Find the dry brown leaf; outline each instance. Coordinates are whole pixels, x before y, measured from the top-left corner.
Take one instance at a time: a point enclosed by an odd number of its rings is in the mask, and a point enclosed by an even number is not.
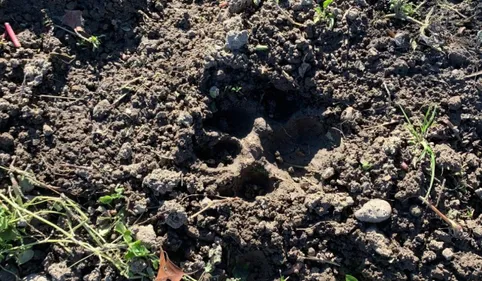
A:
[[[62,19],[62,23],[70,27],[74,30],[79,32],[83,31],[83,23],[84,21],[82,17],[82,11],[78,10],[65,10],[65,14]]]
[[[180,268],[170,261],[165,252],[161,249],[159,267],[158,274],[155,280],[156,281],[165,281],[169,280],[172,281],[181,281],[181,280],[185,273]]]

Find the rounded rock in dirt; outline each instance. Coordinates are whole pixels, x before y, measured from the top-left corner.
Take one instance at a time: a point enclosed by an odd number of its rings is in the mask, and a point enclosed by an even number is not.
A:
[[[372,199],[363,205],[362,208],[355,212],[355,216],[359,221],[373,223],[377,223],[382,222],[390,218],[392,210],[391,206],[387,201],[380,199]]]
[[[183,206],[173,201],[165,201],[159,210],[159,212],[166,213],[168,214],[166,218],[165,223],[169,226],[174,229],[178,229],[182,226],[187,223],[188,220],[187,215]]]
[[[150,225],[140,226],[136,226],[132,229],[135,234],[135,238],[140,241],[147,245],[151,248],[155,248],[157,244],[157,236],[154,230],[154,228],[152,224],[148,224]]]
[[[14,140],[13,136],[8,133],[3,133],[1,134],[0,135],[0,149],[6,151],[12,151],[14,147]]]
[[[248,36],[249,38],[248,31],[245,30],[241,31],[229,31],[226,36],[226,48],[232,51],[235,51],[240,49],[244,47],[248,42]]]
[[[159,194],[165,194],[171,192],[179,184],[180,180],[180,175],[178,172],[162,169],[154,169],[152,173],[147,176],[143,179],[143,185],[151,189],[155,192]]]
[[[27,276],[22,279],[22,281],[48,281],[50,280],[46,277],[42,275],[36,274],[31,274]]]
[[[111,105],[109,101],[104,99],[105,100],[101,100],[94,108],[92,114],[95,119],[102,119],[106,117],[110,111],[111,109]]]

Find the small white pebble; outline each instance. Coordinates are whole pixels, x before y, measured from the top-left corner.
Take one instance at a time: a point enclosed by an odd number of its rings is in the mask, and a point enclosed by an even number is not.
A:
[[[380,199],[372,199],[363,205],[362,208],[355,212],[355,217],[359,220],[363,222],[376,223],[382,222],[390,218],[392,210],[391,206],[387,201]]]

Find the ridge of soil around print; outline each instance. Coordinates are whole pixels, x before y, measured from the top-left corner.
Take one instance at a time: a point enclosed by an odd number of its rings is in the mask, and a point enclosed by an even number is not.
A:
[[[250,1],[230,0],[226,2],[178,0],[156,1],[62,1],[0,0],[0,20],[11,24],[23,47],[16,48],[7,40],[0,43],[0,167],[0,194],[11,194],[16,181],[26,200],[41,196],[56,196],[59,189],[88,215],[84,224],[107,233],[102,239],[127,242],[123,247],[135,247],[136,256],[128,262],[128,273],[154,281],[155,264],[144,250],[156,257],[164,250],[172,261],[197,280],[344,280],[347,273],[361,280],[482,280],[482,112],[481,52],[482,6],[478,1],[413,1],[412,21],[393,17],[393,1],[336,0],[326,8],[335,23],[331,30],[326,19],[314,23],[318,1]],[[81,247],[44,244],[0,260],[0,280],[74,281],[128,280],[125,274]],[[435,178],[428,201],[463,228],[463,233],[456,233],[418,198],[425,196],[431,181],[432,164],[413,143],[402,108],[415,129],[423,125],[424,116],[433,104],[436,108],[435,120],[423,138],[433,151]],[[84,46],[72,34],[56,28],[66,10],[81,10],[87,34],[100,36],[100,47]],[[356,218],[355,213],[377,198],[391,211],[369,223]],[[47,237],[58,238],[52,228],[34,220],[21,229],[37,228],[27,242]],[[50,213],[45,218],[65,227],[67,216]],[[80,226],[75,238],[89,241],[91,232]],[[423,33],[419,22],[430,21]],[[123,221],[110,230],[111,220]],[[368,216],[377,212],[362,209]]]

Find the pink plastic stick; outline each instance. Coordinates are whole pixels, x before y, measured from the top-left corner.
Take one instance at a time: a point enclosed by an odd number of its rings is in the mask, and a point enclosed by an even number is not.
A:
[[[4,25],[7,33],[11,40],[14,46],[18,48],[22,46],[21,45],[15,33],[12,28],[8,22],[7,21]]]

